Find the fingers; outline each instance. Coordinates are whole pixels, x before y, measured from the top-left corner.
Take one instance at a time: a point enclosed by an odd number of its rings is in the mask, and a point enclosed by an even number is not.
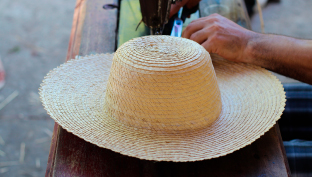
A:
[[[186,7],[189,9],[190,9],[196,6],[201,0],[190,0],[186,3]]]
[[[188,38],[200,44],[210,53],[215,53],[224,58],[231,61],[245,61],[243,55],[249,39],[252,34],[246,29],[240,26],[228,19],[217,14],[214,14],[207,17],[204,17],[200,19],[195,20],[189,24],[182,34],[182,37]]]
[[[202,29],[192,34],[189,39],[190,39],[200,44],[201,44],[207,40],[211,34],[211,31],[207,30],[206,29],[205,27],[204,29]]]
[[[207,25],[204,23],[197,23],[193,22],[195,23],[190,23],[185,29],[182,33],[182,37],[185,38],[190,39],[191,35],[197,31],[198,31],[204,28]]]
[[[193,23],[197,23],[201,22],[208,23],[219,22],[225,19],[228,20],[228,19],[220,15],[215,13],[216,14],[212,14],[208,16],[199,18],[192,21],[190,24]]]
[[[180,10],[180,8],[184,6],[188,1],[189,0],[181,0],[183,1],[179,1],[174,4],[171,4],[171,6],[169,18],[170,18]]]
[[[172,4],[171,7],[170,12],[169,19],[175,14],[178,12],[181,7],[175,4]]]
[[[171,5],[170,13],[169,18],[170,18],[180,10],[180,8],[185,6],[189,9],[190,9],[196,6],[200,1],[201,0],[182,0],[182,2],[179,1],[174,4]]]
[[[223,17],[218,14],[212,14],[212,15],[194,20],[188,25],[182,33],[182,37],[190,39],[191,35],[196,32],[204,28],[208,28],[207,29],[211,26],[216,24],[220,22],[222,18]]]

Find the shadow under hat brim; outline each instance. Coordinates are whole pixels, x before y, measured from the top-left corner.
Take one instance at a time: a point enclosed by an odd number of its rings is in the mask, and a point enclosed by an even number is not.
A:
[[[102,54],[82,57],[68,62],[55,69],[48,73],[40,87],[40,97],[44,107],[50,116],[61,126],[68,131],[89,142],[101,147],[109,149],[122,154],[142,159],[160,161],[169,161],[182,162],[204,160],[219,157],[231,153],[252,143],[270,129],[280,117],[285,107],[285,93],[281,83],[268,71],[262,68],[251,65],[230,62],[217,57],[212,57],[213,64],[216,72],[218,84],[221,92],[222,110],[218,119],[209,127],[199,130],[187,131],[171,133],[148,131],[126,126],[114,119],[108,116],[105,111],[105,93],[110,67],[112,62],[113,54]]]

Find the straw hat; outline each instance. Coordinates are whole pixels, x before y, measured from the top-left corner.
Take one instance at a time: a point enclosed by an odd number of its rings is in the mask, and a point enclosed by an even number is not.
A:
[[[285,95],[281,83],[269,72],[262,68],[246,64],[230,62],[217,57],[211,61],[209,54],[204,48],[195,42],[187,39],[165,36],[148,36],[131,40],[124,44],[113,54],[92,55],[75,59],[68,62],[48,73],[39,89],[42,102],[49,115],[61,126],[68,131],[89,142],[122,154],[148,160],[165,161],[194,161],[214,158],[228,154],[250,144],[270,129],[280,117],[285,105]]]

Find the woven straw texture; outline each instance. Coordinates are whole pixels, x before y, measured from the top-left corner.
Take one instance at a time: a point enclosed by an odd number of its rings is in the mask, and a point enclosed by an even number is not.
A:
[[[281,116],[285,105],[285,95],[281,83],[269,72],[262,68],[250,65],[230,62],[213,55],[211,64],[210,56],[203,47],[192,41],[185,39],[166,36],[148,36],[134,39],[126,43],[117,50],[115,54],[105,54],[82,57],[68,62],[48,73],[40,87],[40,96],[44,107],[52,118],[66,130],[93,144],[130,156],[148,160],[185,162],[216,158],[230,153],[252,143],[271,128]]]
[[[110,74],[107,85],[106,100],[109,115],[126,125],[160,132],[164,131],[169,132],[174,132],[178,130],[192,130],[206,127],[217,119],[221,111],[221,99],[216,77],[209,54],[204,48],[192,41],[179,38],[150,36],[150,37],[137,38],[126,43],[119,48],[114,56]]]

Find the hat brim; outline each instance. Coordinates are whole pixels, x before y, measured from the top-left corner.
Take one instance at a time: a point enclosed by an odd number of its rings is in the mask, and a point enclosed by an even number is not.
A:
[[[126,155],[148,160],[181,162],[202,160],[214,158],[226,155],[244,147],[252,143],[270,129],[280,117],[285,107],[285,93],[281,84],[269,71],[256,66],[239,63],[235,63],[214,57],[212,59],[221,93],[222,105],[222,110],[218,119],[209,127],[199,130],[170,133],[157,133],[126,126],[105,114],[105,91],[111,65],[113,54],[102,54],[82,57],[68,62],[55,69],[48,73],[40,87],[40,96],[44,107],[50,116],[61,126],[68,131],[89,142],[104,148],[110,149],[116,152]]]

